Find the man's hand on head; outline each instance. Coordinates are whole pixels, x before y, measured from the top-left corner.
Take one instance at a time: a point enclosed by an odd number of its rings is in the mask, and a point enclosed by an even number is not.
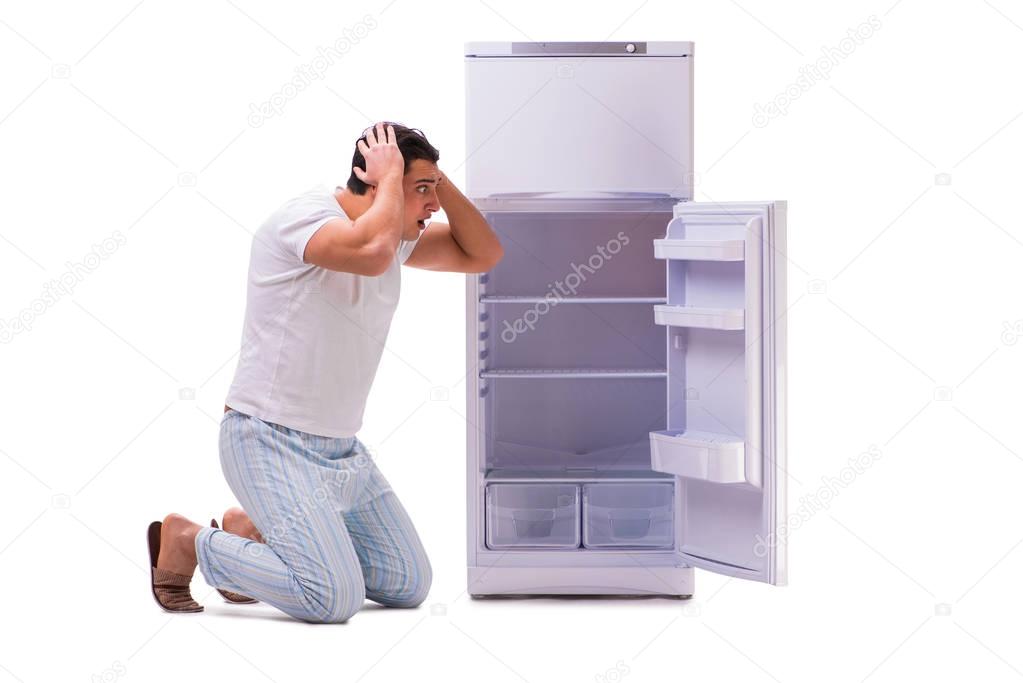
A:
[[[383,180],[396,178],[400,181],[404,173],[404,159],[396,142],[396,135],[392,125],[388,125],[385,130],[383,123],[377,123],[375,127],[368,130],[365,136],[365,140],[361,139],[356,143],[365,160],[366,170],[354,165],[353,171],[359,180],[376,188]]]

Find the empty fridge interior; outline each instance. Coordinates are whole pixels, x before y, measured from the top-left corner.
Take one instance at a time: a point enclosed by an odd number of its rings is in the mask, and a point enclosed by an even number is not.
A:
[[[483,278],[484,296],[577,297],[665,297],[665,283],[662,263],[654,260],[651,253],[651,240],[663,236],[671,210],[635,212],[515,212],[487,214],[488,221],[500,238],[505,254],[501,262]]]
[[[594,472],[650,470],[649,432],[665,426],[665,379],[645,378],[570,379],[559,377],[554,379],[534,378],[505,378],[485,380],[486,440],[484,467],[488,470],[527,470],[540,477],[573,472],[588,474]]]
[[[663,235],[670,211],[635,211],[495,212],[487,216],[505,247],[505,258],[479,281],[479,367],[486,420],[484,470],[530,470],[545,476],[571,470],[650,471],[649,431],[665,427],[666,358],[663,328],[654,323],[650,306],[667,301],[663,269],[651,254],[651,241]]]
[[[665,367],[664,329],[652,323],[649,303],[577,303],[566,299],[552,304],[542,302],[516,303],[507,300],[500,303],[485,303],[483,308],[488,338],[487,370],[540,368],[545,369],[654,369],[663,371]]]
[[[666,427],[667,356],[664,327],[655,323],[651,306],[667,303],[663,264],[652,257],[651,241],[662,236],[671,211],[496,212],[486,216],[501,238],[506,255],[493,271],[478,278],[477,335],[480,429],[479,473],[486,510],[485,547],[506,550],[538,548],[592,552],[598,548],[669,549],[674,545],[674,478],[651,470],[649,432]],[[588,544],[582,542],[584,524],[581,500],[582,486],[595,487]],[[578,492],[579,506],[564,505],[567,487]],[[578,538],[568,535],[568,518],[574,513]]]

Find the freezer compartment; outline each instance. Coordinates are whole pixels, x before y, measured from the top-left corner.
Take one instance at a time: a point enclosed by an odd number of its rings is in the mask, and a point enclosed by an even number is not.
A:
[[[466,195],[475,198],[513,192],[560,192],[574,194],[593,192],[649,192],[682,199],[692,198],[693,170],[693,84],[691,55],[655,56],[638,52],[589,56],[584,53],[557,57],[545,56],[551,44],[539,44],[532,54],[466,58]]]
[[[648,302],[613,303],[581,303],[564,301],[552,304],[543,300],[523,303],[514,298],[488,302],[484,299],[486,320],[489,332],[487,366],[489,370],[504,368],[646,369],[651,368],[664,369],[666,357],[663,328],[656,326],[650,318]]]
[[[682,477],[722,483],[747,483],[744,439],[730,435],[699,431],[662,430],[650,433],[652,469]]]
[[[483,296],[523,296],[550,299],[571,299],[577,297],[633,297],[662,299],[666,297],[664,272],[660,262],[654,259],[649,246],[652,240],[663,236],[665,227],[671,216],[670,206],[660,211],[613,212],[589,211],[554,212],[534,211],[513,212],[483,211],[488,222],[498,235],[504,249],[504,259],[492,270],[481,278]]]
[[[583,485],[583,545],[588,548],[626,547],[641,548],[672,548],[674,538],[673,517],[674,486],[670,483],[605,483]]]
[[[486,544],[491,549],[524,547],[573,548],[580,546],[580,510],[579,487],[575,485],[555,484],[491,484],[486,487]]]
[[[666,427],[664,372],[650,376],[624,377],[609,373],[575,379],[570,372],[550,378],[534,375],[521,378],[512,376],[490,377],[485,380],[486,447],[484,469],[530,470],[541,476],[557,473],[576,473],[650,470],[649,431]]]

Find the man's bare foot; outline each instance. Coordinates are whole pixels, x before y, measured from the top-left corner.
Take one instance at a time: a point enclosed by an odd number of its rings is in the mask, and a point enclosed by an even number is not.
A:
[[[162,521],[160,549],[157,564],[158,568],[164,569],[179,574],[190,576],[194,573],[197,563],[195,548],[195,538],[198,532],[202,527],[181,515],[172,513]]]
[[[262,543],[263,539],[259,532],[246,512],[241,507],[233,507],[224,512],[222,525],[224,530],[230,533],[257,541]]]

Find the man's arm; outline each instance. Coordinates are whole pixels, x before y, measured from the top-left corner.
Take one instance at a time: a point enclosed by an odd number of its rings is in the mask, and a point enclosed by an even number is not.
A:
[[[470,273],[486,272],[494,267],[503,257],[503,249],[497,236],[475,206],[441,173],[441,179],[437,186],[438,199],[448,218],[449,223],[432,222],[421,234],[405,265],[427,270]]]
[[[333,270],[377,277],[387,270],[393,260],[400,240],[404,202],[401,172],[395,177],[386,177],[379,182],[372,206],[354,222],[344,218],[336,218],[325,223],[309,240],[306,246],[304,257],[305,262]]]
[[[403,179],[404,163],[392,125],[384,129],[382,123],[377,123],[375,137],[372,131],[367,134],[365,143],[361,138],[357,144],[366,162],[366,170],[356,167],[352,168],[357,177],[368,185],[376,187],[372,205],[354,222],[340,217],[324,224],[308,241],[304,253],[304,261],[327,269],[377,277],[385,272],[392,262],[401,238],[404,209]]]

